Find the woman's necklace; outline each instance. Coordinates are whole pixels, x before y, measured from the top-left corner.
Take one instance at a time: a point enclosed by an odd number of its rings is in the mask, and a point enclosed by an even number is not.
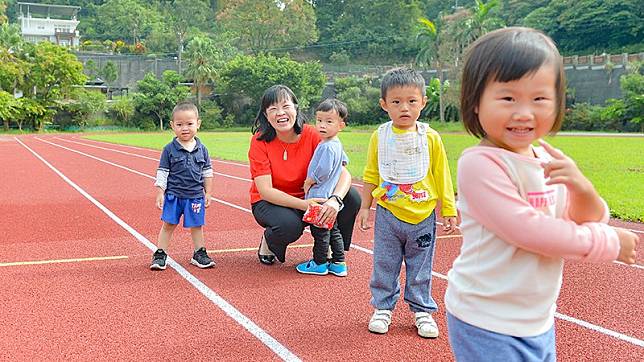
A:
[[[283,160],[286,161],[288,160],[288,152],[287,154],[288,147],[293,143],[288,143],[281,140],[282,139],[277,138],[277,139],[282,147],[283,149]],[[295,142],[296,144],[299,139],[299,135],[295,135],[298,136]]]

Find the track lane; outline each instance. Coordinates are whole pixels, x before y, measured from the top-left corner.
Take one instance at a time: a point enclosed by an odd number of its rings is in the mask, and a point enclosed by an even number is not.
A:
[[[91,356],[95,353],[102,357],[115,359],[168,357],[172,359],[211,359],[215,357],[234,360],[242,358],[270,359],[277,358],[269,349],[200,294],[176,273],[152,273],[148,268],[151,252],[141,253],[141,245],[130,235],[119,242],[119,252],[132,248],[139,249],[138,254],[131,258],[107,263],[63,263],[33,266],[12,266],[0,268],[0,273],[4,273],[2,291],[8,290],[2,297],[3,315],[9,318],[6,325],[18,325],[14,330],[2,329],[7,335],[0,339],[8,345],[0,350],[16,357],[35,358],[46,355],[73,358],[80,356]],[[123,231],[112,221],[107,227],[89,228],[77,225],[83,235],[91,234],[88,229],[111,236]],[[78,205],[74,210],[58,207],[58,217],[75,212],[92,214],[97,208],[83,205]],[[25,139],[26,143],[51,158],[56,158],[55,150],[42,148],[42,143]],[[72,197],[79,198],[79,194],[67,186],[56,188],[67,193],[62,198]],[[80,158],[67,163],[67,167],[78,168],[78,161],[85,161]],[[106,216],[101,215],[84,219],[90,224]],[[37,179],[52,179],[52,184],[56,183],[50,172]],[[95,252],[94,244],[86,244],[84,248]],[[61,233],[50,224],[49,233]],[[206,272],[198,269],[195,274]]]
[[[439,244],[439,249],[438,247],[437,251],[441,249],[441,247]],[[436,280],[435,282],[435,286],[437,284]],[[244,194],[246,190],[243,190]],[[308,252],[306,255],[305,253],[305,258],[307,254],[308,256]],[[442,294],[440,298],[441,300],[442,298]],[[367,317],[368,319],[368,315],[367,313]],[[364,322],[365,324],[366,326],[366,322]],[[371,311],[367,312],[370,313],[370,312]],[[368,289],[367,292],[368,294]],[[443,330],[444,332],[444,327]],[[560,353],[561,355],[561,350]],[[350,255],[352,255],[351,253]],[[368,277],[367,278],[368,280]],[[364,316],[363,317],[364,319]],[[558,323],[559,325],[559,322]]]

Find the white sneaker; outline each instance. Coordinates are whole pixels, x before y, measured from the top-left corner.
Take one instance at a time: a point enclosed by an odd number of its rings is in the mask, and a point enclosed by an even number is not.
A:
[[[392,311],[388,310],[380,310],[376,309],[373,314],[369,322],[368,328],[370,332],[380,334],[384,334],[388,332],[388,329],[391,322],[392,315]]]
[[[418,335],[424,338],[437,338],[439,335],[439,331],[436,323],[430,313],[424,312],[415,312],[415,324],[417,328]]]

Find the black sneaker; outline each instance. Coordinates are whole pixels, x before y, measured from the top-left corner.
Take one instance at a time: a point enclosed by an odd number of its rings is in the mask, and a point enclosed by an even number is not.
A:
[[[208,268],[212,267],[216,264],[215,263],[208,255],[205,247],[202,247],[194,252],[193,256],[190,262],[192,264],[200,268]]]
[[[151,262],[150,269],[153,270],[165,270],[166,268],[166,262],[167,254],[161,249],[157,249],[153,255],[152,264]]]

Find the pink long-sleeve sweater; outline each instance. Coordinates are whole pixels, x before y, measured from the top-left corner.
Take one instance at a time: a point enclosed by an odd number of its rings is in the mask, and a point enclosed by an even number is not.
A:
[[[616,259],[620,247],[616,232],[607,225],[609,210],[604,202],[604,217],[600,221],[578,225],[568,218],[568,192],[563,185],[546,185],[541,163],[549,161],[550,157],[541,147],[534,147],[536,158],[526,157],[500,148],[477,146],[464,151],[458,163],[458,208],[461,212],[463,241],[460,253],[448,274],[449,282],[445,298],[446,309],[462,321],[493,332],[520,337],[536,336],[545,332],[553,325],[557,299],[562,282],[563,260],[608,261]]]

